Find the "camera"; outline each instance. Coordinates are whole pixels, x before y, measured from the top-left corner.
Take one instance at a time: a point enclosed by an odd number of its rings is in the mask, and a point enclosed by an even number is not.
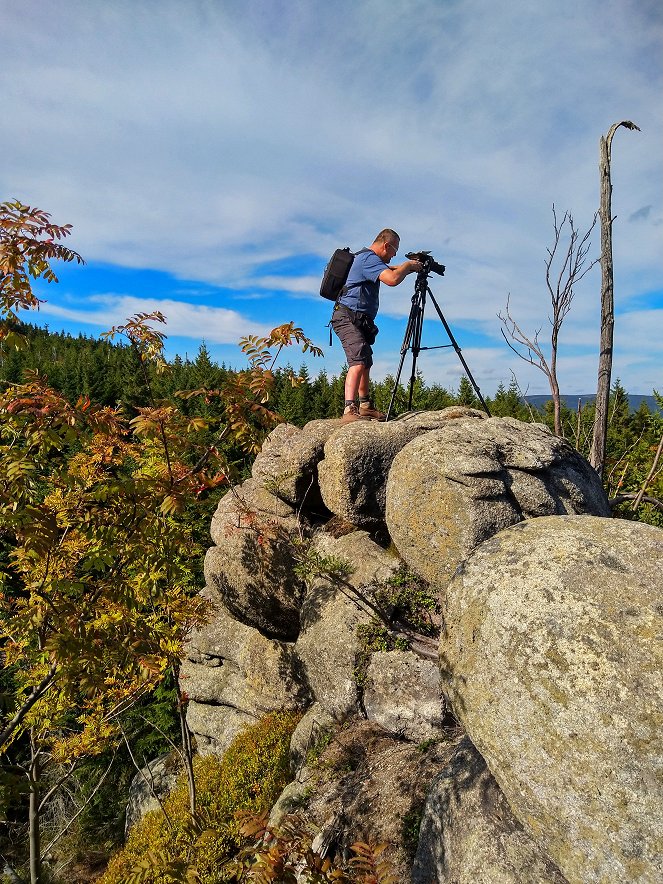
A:
[[[429,251],[421,251],[419,252],[412,252],[405,254],[407,259],[419,261],[422,265],[422,270],[421,272],[426,274],[433,272],[442,276],[445,272],[445,266],[436,262]]]

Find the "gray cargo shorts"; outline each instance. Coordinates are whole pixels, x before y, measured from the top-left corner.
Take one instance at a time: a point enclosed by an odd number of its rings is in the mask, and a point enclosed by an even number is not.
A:
[[[331,325],[341,342],[346,356],[348,367],[360,364],[367,368],[371,367],[373,363],[373,351],[361,330],[351,321],[352,311],[340,304],[335,304]]]

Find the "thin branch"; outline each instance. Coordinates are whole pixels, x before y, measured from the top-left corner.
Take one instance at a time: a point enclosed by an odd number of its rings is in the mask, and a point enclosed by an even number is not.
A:
[[[138,717],[155,730],[168,742],[174,751],[179,755],[182,762],[184,761],[181,750],[168,734],[154,722],[149,719],[140,713],[138,713]]]
[[[117,747],[112,756],[111,761],[93,790],[87,799],[65,826],[51,841],[43,851],[41,859],[43,861],[53,847],[66,833],[75,821],[90,803],[102,785],[111,769],[117,753]],[[52,790],[47,794],[51,794]]]
[[[151,784],[143,770],[138,764],[134,756],[124,730],[120,727],[121,733],[129,754],[129,756],[135,768],[150,792],[152,796],[157,802],[163,814],[169,827],[173,832],[174,827],[172,822],[167,813],[161,800],[157,794],[152,782]]]
[[[611,508],[629,500],[636,500],[640,496],[641,492],[624,493],[610,499],[609,502]],[[641,498],[639,503],[648,503],[663,511],[663,500],[653,497],[644,494]],[[631,508],[635,510],[635,505]]]
[[[71,776],[75,769],[75,765],[73,762],[70,769],[62,776],[56,782],[42,798],[37,811],[40,813],[48,801],[52,796]]]
[[[626,461],[621,479],[616,483],[616,489],[619,488],[629,464],[627,457],[633,451],[643,438],[645,431],[645,427],[643,427],[637,439],[623,452],[610,471],[607,478],[607,487],[610,488],[613,476],[622,463]]]
[[[526,398],[529,388],[529,384],[524,392],[523,392],[514,371],[510,370],[512,381],[516,388],[518,395],[528,409],[532,424],[538,422],[536,419],[538,416],[534,414],[534,411],[531,404]]]
[[[634,512],[643,500],[646,489],[651,481],[656,471],[657,465],[663,451],[663,435],[662,435],[649,473],[635,499],[632,508]]]

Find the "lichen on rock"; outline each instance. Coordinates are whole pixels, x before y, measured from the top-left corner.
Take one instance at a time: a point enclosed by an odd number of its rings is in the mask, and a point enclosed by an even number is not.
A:
[[[663,647],[663,531],[652,526],[620,520],[571,516],[528,520],[484,542],[464,564],[446,590],[440,652],[443,678],[457,713],[505,793],[517,817],[549,853],[569,881],[600,882],[658,881],[663,867]]]
[[[503,529],[531,517],[580,513],[609,516],[610,508],[598,476],[581,456],[566,442],[541,425],[526,424],[509,418],[493,418],[482,421],[463,419],[452,421],[411,441],[394,458],[386,486],[386,519],[389,532],[406,564],[442,590],[461,562],[482,542]]]

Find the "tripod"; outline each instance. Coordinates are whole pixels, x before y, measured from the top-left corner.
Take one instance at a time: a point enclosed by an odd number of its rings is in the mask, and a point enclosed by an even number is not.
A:
[[[483,408],[490,418],[490,412],[474,379],[462,355],[461,351],[443,314],[428,284],[428,278],[431,261],[424,263],[424,267],[417,275],[409,316],[401,350],[401,357],[386,417],[387,422],[390,418],[407,350],[412,350],[412,368],[409,385],[408,410],[412,409],[413,390],[416,378],[416,364],[419,353],[423,350],[432,350],[453,347],[457,354],[468,378]],[[428,294],[447,333],[450,343],[431,347],[421,347],[421,341],[426,300]],[[442,273],[445,269],[440,265],[435,265],[441,267]]]

